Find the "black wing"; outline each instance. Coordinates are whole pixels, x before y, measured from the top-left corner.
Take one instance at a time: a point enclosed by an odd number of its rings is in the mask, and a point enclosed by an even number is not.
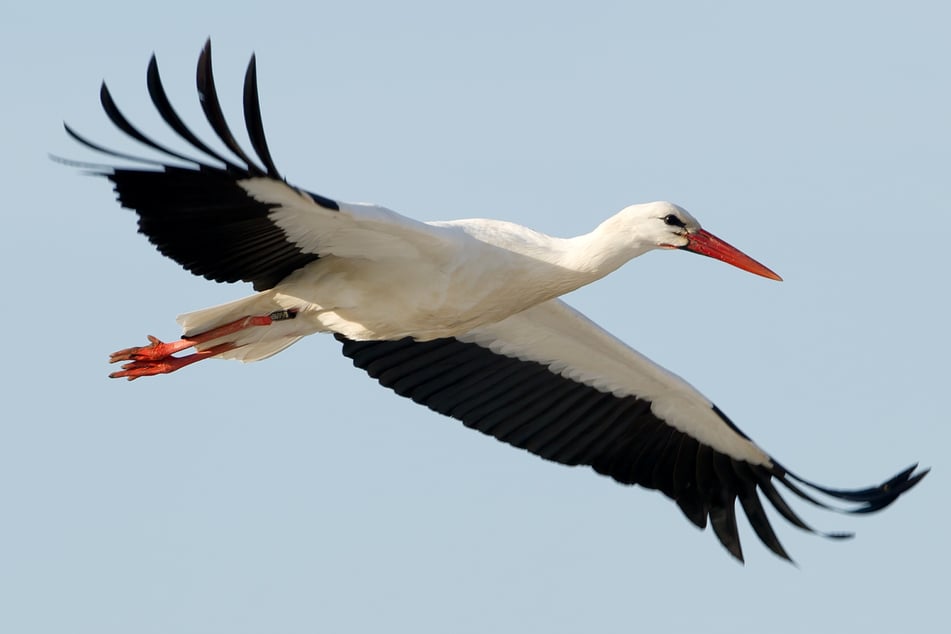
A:
[[[833,490],[808,483],[775,462],[761,466],[730,457],[671,427],[651,412],[651,402],[631,396],[619,397],[555,373],[544,364],[501,355],[477,344],[449,338],[420,342],[408,338],[397,341],[352,341],[337,335],[343,346],[343,354],[380,383],[399,394],[509,444],[555,462],[568,465],[587,465],[619,482],[657,489],[675,501],[689,520],[704,529],[708,518],[718,539],[734,557],[743,560],[735,513],[737,499],[759,538],[779,557],[790,559],[771,526],[758,494],[758,490],[787,521],[808,532],[817,532],[802,521],[781,496],[774,483],[778,481],[796,495],[822,507],[832,508],[807,494],[796,482],[832,497],[858,505],[843,512],[866,513],[885,508],[927,474],[927,470],[914,475],[914,465],[878,486],[862,490]],[[846,538],[852,535],[819,533],[831,538]],[[715,409],[725,423],[736,429],[726,416]]]
[[[237,160],[231,159],[211,148],[188,128],[171,105],[161,81],[155,56],[151,58],[147,75],[148,90],[153,103],[166,124],[206,158],[196,159],[159,144],[139,131],[121,114],[104,82],[100,92],[101,103],[109,119],[125,134],[166,156],[191,165],[185,167],[114,151],[87,140],[66,125],[67,132],[83,145],[117,158],[151,166],[147,168],[109,168],[101,172],[113,182],[121,204],[139,214],[139,229],[159,250],[191,272],[219,282],[251,281],[256,290],[265,290],[274,286],[293,271],[319,258],[318,254],[302,251],[270,218],[270,212],[276,205],[254,200],[239,183],[246,178],[269,178],[285,184],[271,157],[262,125],[256,78],[256,62],[253,55],[247,69],[244,85],[244,108],[246,129],[261,166],[239,146],[223,116],[212,75],[211,46],[208,40],[200,54],[197,71],[197,86],[202,108],[212,129]],[[340,207],[334,200],[301,191],[324,209],[337,211]],[[208,158],[221,165],[209,165]]]

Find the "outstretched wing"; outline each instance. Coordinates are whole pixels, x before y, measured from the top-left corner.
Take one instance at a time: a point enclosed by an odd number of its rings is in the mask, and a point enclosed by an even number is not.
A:
[[[211,128],[234,158],[212,149],[190,130],[173,108],[162,84],[154,55],[147,71],[148,92],[164,122],[203,156],[197,159],[162,145],[136,129],[120,111],[104,82],[99,97],[107,116],[124,133],[168,158],[161,161],[115,151],[90,141],[66,125],[66,131],[84,146],[143,167],[103,167],[96,170],[113,181],[121,205],[137,211],[140,231],[163,253],[191,272],[219,282],[251,281],[256,291],[271,288],[294,271],[325,255],[372,258],[411,257],[421,246],[433,250],[440,245],[436,229],[375,205],[344,203],[291,186],[282,177],[271,156],[264,133],[256,79],[256,59],[252,56],[244,80],[244,109],[246,130],[258,162],[242,149],[234,137],[222,113],[212,73],[210,41],[205,44],[198,61],[197,84],[201,105]]]
[[[825,508],[832,508],[806,493],[804,486],[854,505],[844,512],[865,513],[883,509],[922,478],[927,471],[915,474],[913,466],[880,485],[863,490],[833,490],[810,483],[787,471],[746,437],[723,413],[686,382],[643,357],[560,300],[551,300],[492,325],[482,327],[462,337],[419,342],[407,338],[397,341],[351,341],[339,335],[344,354],[383,385],[404,396],[507,443],[565,465],[587,465],[619,482],[657,489],[677,502],[686,517],[703,529],[709,520],[721,543],[738,559],[743,560],[734,508],[738,499],[757,536],[779,557],[790,559],[770,524],[759,495],[763,495],[788,522],[813,533],[779,494],[777,481],[798,496]],[[848,534],[824,534],[838,539]]]

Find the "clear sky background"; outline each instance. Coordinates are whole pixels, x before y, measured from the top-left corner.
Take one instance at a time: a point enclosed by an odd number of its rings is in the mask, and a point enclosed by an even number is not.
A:
[[[0,254],[5,273],[3,407],[0,423],[0,631],[14,633],[499,632],[936,632],[947,626],[949,546],[948,288],[951,187],[950,11],[943,2],[674,2],[560,3],[324,2],[135,3],[18,3],[5,8],[0,30],[3,219]],[[263,363],[206,362],[175,375],[130,383],[106,379],[108,352],[144,342],[146,333],[174,339],[176,314],[243,296],[251,289],[193,278],[136,234],[134,213],[118,208],[108,183],[51,162],[46,153],[100,160],[67,140],[62,120],[99,142],[135,150],[102,116],[96,95],[104,77],[129,119],[169,140],[147,98],[144,70],[154,50],[173,101],[192,127],[205,132],[194,88],[194,62],[208,35],[213,38],[217,81],[224,108],[240,130],[241,80],[249,55],[257,51],[263,113],[275,160],[291,182],[335,198],[378,202],[420,220],[482,216],[510,219],[556,235],[581,234],[628,203],[668,198],[684,206],[711,230],[785,276],[780,285],[691,254],[653,252],[568,300],[628,343],[690,380],[776,458],[806,477],[834,486],[870,486],[917,460],[935,470],[919,487],[879,516],[852,518],[797,507],[819,529],[857,531],[857,539],[843,544],[804,534],[776,517],[774,524],[799,567],[775,559],[742,523],[747,565],[734,562],[709,531],[699,532],[661,495],[539,460],[397,397],[350,366],[331,337],[312,337]]]

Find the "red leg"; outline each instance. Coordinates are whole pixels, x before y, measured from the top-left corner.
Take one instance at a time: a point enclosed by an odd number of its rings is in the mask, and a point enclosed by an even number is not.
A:
[[[253,327],[270,325],[275,321],[294,318],[296,311],[278,311],[268,315],[248,316],[210,330],[167,343],[153,336],[148,335],[149,346],[126,348],[110,355],[109,363],[129,361],[122,370],[109,374],[111,378],[127,378],[131,380],[143,376],[168,373],[209,357],[234,349],[235,344],[229,341],[183,357],[176,357],[172,355],[185,349]]]

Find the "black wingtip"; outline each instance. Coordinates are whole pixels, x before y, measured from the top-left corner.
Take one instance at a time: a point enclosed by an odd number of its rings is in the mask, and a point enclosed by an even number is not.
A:
[[[200,101],[204,104],[206,97],[206,91],[210,88],[213,92],[214,88],[213,79],[211,75],[211,40],[209,36],[200,52],[197,64],[196,73],[196,83]]]
[[[738,497],[742,507],[751,525],[761,542],[780,558],[791,562],[792,560],[775,533],[770,524],[769,519],[757,493],[756,486],[756,477],[748,463],[733,462],[733,467],[738,477],[737,482]]]
[[[240,160],[236,161],[225,156],[228,152],[218,152],[199,139],[186,125],[171,104],[160,77],[156,53],[150,55],[147,71],[147,86],[152,102],[167,125],[194,148],[222,164],[229,174],[243,176],[266,176],[283,181],[270,154],[263,127],[256,77],[256,59],[253,54],[245,77],[244,96],[245,121],[254,152],[248,154],[235,139],[225,119],[216,90],[212,67],[211,37],[205,41],[198,58],[196,81],[201,107],[210,126],[229,151]],[[112,123],[128,136],[162,154],[199,166],[203,165],[203,160],[188,156],[157,142],[140,131],[122,114],[105,81],[100,84],[99,99],[104,111]],[[114,157],[166,168],[166,162],[119,152],[92,142],[77,133],[66,124],[65,130],[75,140],[89,148]],[[336,202],[314,195],[315,202],[331,209],[338,209]],[[264,169],[257,163],[263,162]],[[251,157],[257,153],[257,160]]]
[[[168,156],[180,159],[189,163],[198,163],[195,159],[180,153],[158,143],[144,134],[129,121],[122,113],[115,102],[105,82],[103,82],[100,89],[100,101],[104,111],[111,122],[124,133],[141,143],[155,150]]]
[[[211,42],[209,37],[199,57],[196,72],[196,82],[200,103],[207,120],[218,137],[232,153],[243,161],[247,167],[248,171],[255,175],[261,176],[266,174],[243,150],[235,139],[224,117],[216,91],[212,67]]]
[[[211,38],[210,36],[206,38],[199,54],[199,67],[207,65],[207,68],[210,69],[211,63],[211,59],[212,45]]]
[[[826,538],[836,540],[847,540],[855,538],[855,533],[851,532],[830,532],[821,534]]]
[[[64,129],[69,136],[82,145],[90,149],[112,157],[143,164],[152,165],[164,168],[164,162],[119,152],[93,142],[81,135],[65,122],[63,122]],[[77,162],[78,165],[97,165],[96,169],[101,168],[101,173],[106,174],[110,173],[114,171],[114,167],[106,165],[89,164],[85,163]]]
[[[788,477],[825,495],[839,500],[859,504],[855,509],[840,509],[844,512],[855,514],[862,514],[876,512],[889,506],[903,494],[915,486],[931,471],[929,467],[915,474],[919,463],[915,463],[879,485],[862,489],[835,489],[818,485],[802,478],[791,472],[785,472]]]
[[[268,176],[277,179],[281,178],[280,173],[273,162],[266,139],[261,112],[258,88],[257,87],[256,56],[252,54],[245,74],[244,91],[244,107],[246,128],[253,148],[267,170]]]
[[[60,156],[52,153],[47,153],[48,158],[54,162],[69,167],[83,170],[86,175],[101,177],[102,176],[108,176],[113,173],[115,168],[111,165],[84,161],[79,161]]]
[[[156,57],[154,53],[150,59],[147,71],[147,89],[153,104],[166,124],[193,147],[225,165],[227,169],[237,172],[244,171],[241,167],[226,158],[206,144],[190,130],[172,106],[162,82]]]
[[[741,563],[745,563],[739,536],[734,506],[732,500],[731,503],[715,509],[711,509],[710,515],[711,525],[716,536],[725,549],[737,560]]]

